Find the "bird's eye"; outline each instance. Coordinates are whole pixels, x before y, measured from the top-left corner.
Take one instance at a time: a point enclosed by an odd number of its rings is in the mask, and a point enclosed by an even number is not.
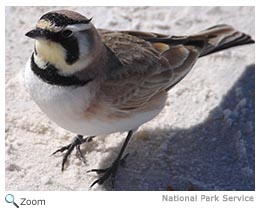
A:
[[[73,32],[70,30],[66,29],[67,30],[63,30],[61,33],[61,34],[64,38],[68,38],[72,36]]]

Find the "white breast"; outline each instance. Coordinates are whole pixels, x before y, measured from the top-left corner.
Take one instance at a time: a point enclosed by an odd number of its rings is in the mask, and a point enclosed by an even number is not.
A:
[[[31,71],[30,65],[30,61],[27,62],[25,73],[25,84],[27,90],[33,99],[45,114],[53,121],[63,128],[77,134],[93,136],[100,135],[105,135],[116,132],[122,132],[137,128],[142,124],[152,119],[160,112],[161,108],[147,112],[136,114],[127,118],[116,119],[112,121],[106,118],[105,121],[100,114],[100,111],[93,116],[85,117],[84,113],[89,106],[91,101],[94,99],[95,89],[96,85],[91,82],[85,86],[77,88],[67,87],[62,87],[45,83]]]
[[[75,122],[78,122],[81,117],[81,114],[88,108],[90,103],[93,98],[93,93],[91,88],[93,84],[93,81],[86,86],[76,88],[70,87],[64,87],[53,85],[46,83],[33,73],[30,67],[30,61],[28,61],[25,71],[25,82],[26,88],[32,98],[46,115],[52,120],[58,124],[62,127],[73,132],[75,127]]]

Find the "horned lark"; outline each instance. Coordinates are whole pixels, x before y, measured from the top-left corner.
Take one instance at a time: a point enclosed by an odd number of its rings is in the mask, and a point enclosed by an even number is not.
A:
[[[85,142],[91,141],[94,136],[129,131],[125,141],[117,158],[109,168],[92,170],[103,175],[91,185],[102,184],[111,174],[113,179],[126,147],[134,131],[141,125],[155,117],[164,107],[168,91],[185,77],[199,58],[235,46],[254,43],[250,36],[240,32],[227,25],[217,25],[190,36],[169,36],[161,34],[135,31],[116,31],[96,29],[90,19],[76,12],[65,10],[57,10],[43,15],[39,20],[35,28],[27,33],[26,36],[35,39],[34,50],[26,66],[25,73],[25,85],[32,98],[48,117],[63,128],[77,134],[72,143],[56,151],[55,153],[67,150],[62,163],[62,170],[69,154],[76,148],[80,153],[80,145]]]

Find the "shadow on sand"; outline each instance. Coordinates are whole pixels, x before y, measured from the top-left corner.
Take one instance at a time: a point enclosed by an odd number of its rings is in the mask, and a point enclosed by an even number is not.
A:
[[[232,190],[247,191],[253,191],[255,188],[255,83],[255,64],[248,66],[237,82],[233,86],[222,100],[221,104],[211,111],[207,119],[200,124],[187,129],[161,130],[145,131],[148,136],[143,140],[138,140],[135,135],[134,140],[129,143],[127,150],[130,154],[127,158],[124,166],[120,166],[117,173],[114,190],[176,190],[182,191],[193,190],[215,190],[228,191]],[[110,154],[107,159],[100,162],[102,168],[111,160],[115,160],[116,154]],[[113,190],[108,180],[104,185],[106,190]],[[156,140],[157,135],[165,138]]]

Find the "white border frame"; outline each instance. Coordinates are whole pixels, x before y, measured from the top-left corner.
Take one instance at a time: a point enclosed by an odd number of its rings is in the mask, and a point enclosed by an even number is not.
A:
[[[146,5],[157,6],[212,6],[255,6],[256,18],[256,53],[256,87],[256,151],[256,191],[248,192],[155,192],[100,192],[86,191],[80,192],[76,191],[72,192],[46,191],[16,191],[12,192],[16,198],[25,197],[33,199],[39,199],[44,198],[46,201],[46,206],[27,206],[26,210],[35,209],[42,210],[46,209],[50,210],[74,209],[78,208],[108,210],[113,208],[116,210],[132,209],[149,210],[151,209],[178,210],[189,208],[194,209],[201,208],[204,210],[258,210],[262,206],[263,190],[263,171],[261,171],[263,164],[263,134],[261,134],[263,113],[262,111],[264,107],[262,94],[263,86],[263,65],[259,62],[263,53],[260,54],[261,46],[264,46],[263,41],[263,12],[261,5],[261,1],[243,0],[222,0],[220,1],[216,0],[213,2],[209,0],[187,0],[183,1],[169,0],[156,1],[152,0],[134,0],[133,3],[126,1],[105,1],[101,0],[93,1],[69,0],[65,5],[65,1],[60,0],[55,2],[57,6],[105,6],[111,4],[111,6],[142,6]],[[0,209],[3,210],[15,209],[12,205],[5,203],[4,198],[7,193],[5,190],[5,136],[4,132],[5,116],[5,102],[4,98],[5,94],[5,90],[4,86],[5,82],[5,62],[4,44],[0,50],[1,60],[1,83],[0,94],[1,98],[0,102],[1,110],[1,131],[0,135],[1,139],[0,148]],[[187,203],[181,202],[162,202],[161,198],[162,194],[179,195],[198,195],[198,197],[202,194],[212,195],[216,194],[220,196],[225,194],[232,195],[250,195],[254,196],[254,202],[242,202],[238,203],[230,202],[218,202],[204,203],[200,201]],[[1,14],[0,25],[5,26],[5,6],[47,6],[54,5],[54,1],[48,0],[31,1],[27,0],[1,0]],[[2,28],[1,38],[3,44],[5,41],[5,27],[0,27]]]

